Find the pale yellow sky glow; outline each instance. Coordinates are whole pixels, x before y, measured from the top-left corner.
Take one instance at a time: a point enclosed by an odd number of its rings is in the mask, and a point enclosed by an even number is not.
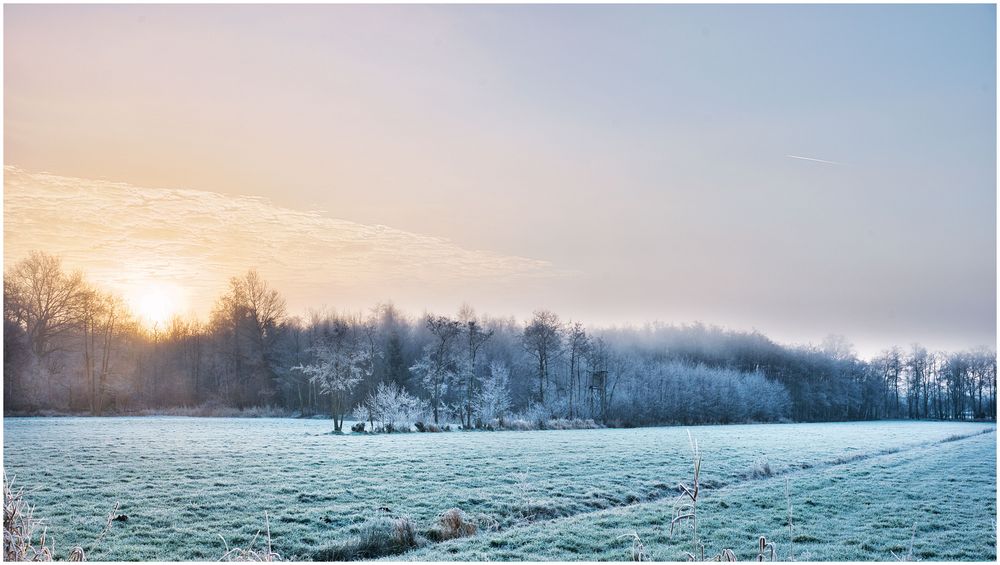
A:
[[[831,6],[223,5],[5,5],[4,9],[4,151],[5,173],[6,263],[36,247],[51,252],[122,294],[150,320],[166,310],[206,314],[230,277],[255,267],[286,296],[293,314],[324,307],[356,311],[390,299],[409,313],[454,313],[466,301],[482,312],[524,319],[541,307],[593,325],[701,322],[763,332],[779,342],[818,343],[829,333],[846,335],[865,356],[891,345],[919,341],[932,348],[955,349],[996,342],[996,45],[995,6]]]
[[[472,293],[512,282],[561,276],[558,270],[542,261],[465,249],[448,241],[389,228],[334,219],[317,212],[297,211],[279,207],[259,197],[236,197],[202,191],[146,188],[125,184],[32,173],[5,166],[5,261],[8,266],[36,248],[62,256],[67,267],[81,270],[96,283],[120,293],[147,323],[163,322],[176,313],[198,315],[204,319],[229,278],[254,267],[287,296],[294,314],[304,313],[308,308],[325,306],[358,310],[372,306],[374,299],[387,300],[403,295],[401,304],[420,311],[428,303],[453,309],[452,300],[440,305],[440,298],[459,289]]]

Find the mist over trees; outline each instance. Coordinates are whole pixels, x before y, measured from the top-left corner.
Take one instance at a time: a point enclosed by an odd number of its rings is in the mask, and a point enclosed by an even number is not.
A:
[[[794,421],[865,420],[891,418],[996,419],[996,352],[983,348],[957,352],[931,352],[918,344],[888,349],[869,361],[858,359],[844,338],[830,337],[819,346],[793,347],[776,344],[760,333],[733,331],[697,324],[679,326],[656,323],[638,327],[596,329],[540,309],[527,322],[478,314],[469,306],[454,315],[428,314],[411,318],[389,304],[379,304],[363,315],[315,311],[305,318],[289,315],[283,297],[253,270],[232,279],[206,322],[177,317],[162,326],[148,327],[137,320],[120,298],[92,286],[81,273],[66,273],[57,257],[35,251],[4,273],[4,400],[6,413],[68,412],[101,415],[197,406],[245,408],[270,406],[306,416],[331,416],[340,431],[347,416],[389,429],[407,422],[450,423],[466,427],[503,426],[512,419],[592,419],[610,425],[635,425]]]

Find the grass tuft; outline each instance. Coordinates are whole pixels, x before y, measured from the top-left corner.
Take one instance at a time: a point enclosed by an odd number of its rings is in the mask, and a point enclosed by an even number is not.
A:
[[[460,508],[452,508],[442,513],[438,518],[438,524],[433,527],[428,533],[428,537],[435,541],[442,541],[475,535],[478,529],[477,524],[468,519],[465,513]]]
[[[4,561],[53,561],[54,546],[46,545],[46,533],[41,520],[34,517],[33,508],[25,502],[23,489],[14,490],[13,479],[9,480],[5,472],[3,478],[4,516],[3,520],[4,534]],[[40,527],[42,532],[37,533]]]
[[[224,538],[220,535],[225,546],[226,550],[220,561],[238,562],[267,562],[282,561],[281,556],[272,550],[272,543],[269,525],[269,518],[265,511],[265,538],[266,544],[264,548],[256,549],[255,546],[261,534],[259,530],[246,548],[235,547],[230,549]],[[109,516],[109,526],[112,521]]]
[[[397,555],[427,544],[427,540],[416,532],[416,527],[408,516],[393,518],[386,516],[377,516],[368,520],[362,525],[359,533],[343,543],[316,552],[313,556],[315,561],[341,561],[370,560],[388,556]]]
[[[767,478],[772,477],[774,473],[767,458],[762,456],[755,460],[752,466],[750,476],[753,478]]]

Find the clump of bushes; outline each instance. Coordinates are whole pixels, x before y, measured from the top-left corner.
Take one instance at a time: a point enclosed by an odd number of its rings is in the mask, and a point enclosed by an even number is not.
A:
[[[131,412],[132,415],[143,416],[176,416],[199,417],[235,417],[258,418],[278,418],[293,417],[298,414],[290,410],[274,406],[254,406],[241,409],[233,406],[228,406],[216,401],[209,401],[199,405],[188,407],[176,407],[157,409],[143,409]]]
[[[504,421],[504,429],[516,431],[555,430],[596,429],[603,427],[597,423],[592,419],[585,419],[577,418],[573,419],[559,418],[544,419],[540,420],[526,419],[518,417]]]
[[[451,425],[438,426],[440,425],[433,423],[416,422],[414,425],[418,432],[436,433],[441,432],[447,432],[451,431]]]
[[[356,407],[354,413],[355,418],[361,422],[370,421],[373,433],[409,432],[412,423],[424,420],[429,412],[428,403],[410,394],[394,382],[389,383],[380,383],[377,388]]]

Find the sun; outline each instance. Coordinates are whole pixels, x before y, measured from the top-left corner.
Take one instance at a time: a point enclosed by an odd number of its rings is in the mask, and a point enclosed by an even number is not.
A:
[[[130,293],[129,301],[136,315],[148,326],[152,328],[158,327],[163,328],[178,312],[179,304],[177,292],[168,286],[156,283],[143,284]]]

